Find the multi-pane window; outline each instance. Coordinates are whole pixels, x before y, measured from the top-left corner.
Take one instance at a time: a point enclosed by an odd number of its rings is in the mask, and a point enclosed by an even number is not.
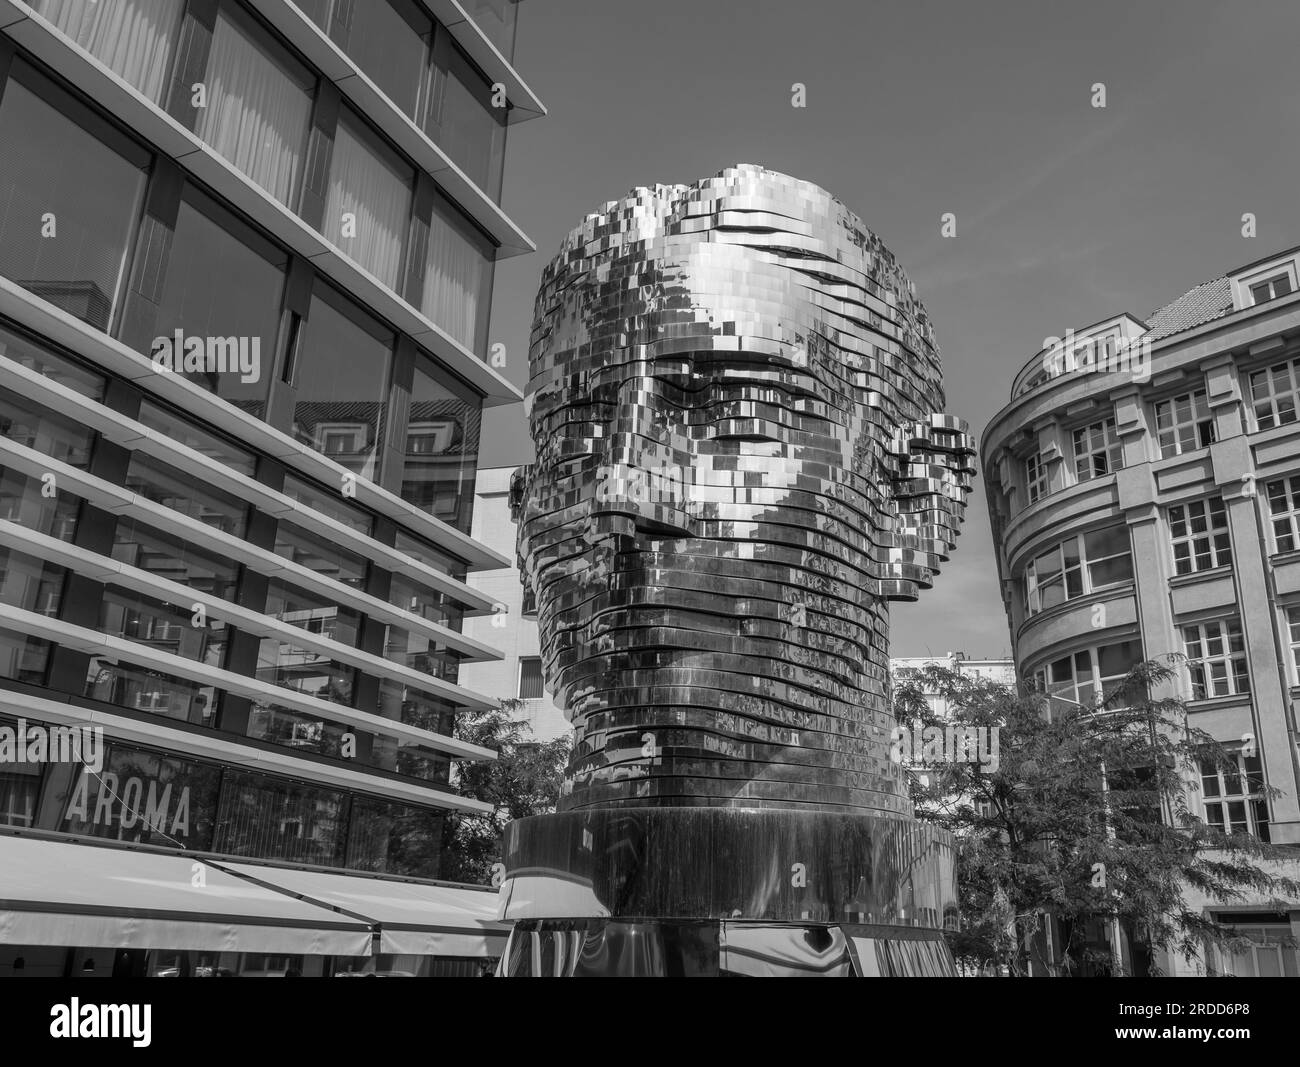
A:
[[[1208,403],[1207,392],[1202,389],[1178,395],[1155,404],[1156,428],[1162,458],[1167,458],[1206,447],[1215,441],[1214,421]]]
[[[1085,649],[1050,662],[1034,675],[1037,688],[1058,698],[1085,706],[1092,706],[1110,695],[1115,686],[1142,660],[1141,641],[1129,640],[1113,644]]]
[[[1108,418],[1074,430],[1072,435],[1076,477],[1080,481],[1107,475],[1123,466],[1122,445],[1118,437],[1115,418]]]
[[[1300,606],[1287,607],[1287,617],[1289,642],[1291,653],[1291,665],[1297,678],[1300,679]]]
[[[1034,453],[1025,459],[1025,476],[1027,491],[1028,501],[1031,505],[1046,496],[1049,488],[1048,475],[1045,459],[1041,453]]]
[[[1225,506],[1222,498],[1216,497],[1168,507],[1168,519],[1176,573],[1180,575],[1230,565],[1232,561],[1231,544]]]
[[[1285,921],[1269,922],[1266,917],[1255,914],[1243,914],[1231,923],[1232,934],[1248,940],[1249,944],[1230,950],[1210,945],[1211,957],[1208,972],[1210,976],[1255,977],[1300,977],[1300,949],[1294,947],[1289,923]],[[1229,918],[1221,916],[1221,921],[1227,922]]]
[[[1248,756],[1238,751],[1234,767],[1222,767],[1207,759],[1200,760],[1202,795],[1206,822],[1226,833],[1249,833],[1266,842],[1270,840],[1268,811],[1261,759],[1258,755]]]
[[[1244,639],[1240,620],[1236,617],[1184,625],[1182,629],[1185,651],[1188,659],[1192,685],[1192,699],[1198,700],[1213,697],[1250,693],[1250,682],[1244,646]]]
[[[1276,552],[1290,552],[1300,548],[1300,475],[1267,482],[1266,493]]]
[[[362,477],[374,480],[379,476],[380,440],[385,414],[394,339],[392,332],[330,287],[318,286],[301,332],[302,354],[293,375],[297,390],[293,413],[293,434],[300,441]]]
[[[543,696],[544,689],[543,685],[542,662],[540,657],[524,657],[520,659],[520,671],[518,693],[519,699],[536,699]]]
[[[1258,431],[1297,422],[1297,404],[1300,397],[1300,358],[1293,358],[1250,373],[1251,403]]]
[[[1292,292],[1292,287],[1289,275],[1284,272],[1275,276],[1250,285],[1249,289],[1254,304],[1259,304],[1279,298]]]
[[[1026,569],[1027,612],[1032,615],[1061,603],[1132,580],[1132,559],[1127,527],[1122,524],[1072,537],[1034,558]]]

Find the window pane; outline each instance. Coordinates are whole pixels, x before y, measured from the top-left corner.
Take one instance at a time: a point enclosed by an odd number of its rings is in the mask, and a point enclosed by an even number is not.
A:
[[[437,196],[429,236],[429,249],[420,310],[443,330],[473,352],[481,356],[485,345],[493,273],[492,246],[445,198]]]
[[[161,103],[185,5],[183,0],[33,0],[31,6],[75,42],[155,103]]]
[[[357,66],[408,116],[415,118],[420,85],[427,58],[427,40],[432,32],[432,21],[413,4],[391,0],[366,0],[363,6],[355,9],[345,51]]]
[[[227,773],[222,795],[214,852],[337,867],[341,862],[343,854],[346,806],[344,794],[232,770]]]
[[[410,221],[413,172],[358,120],[345,111],[339,122],[332,158],[329,188],[322,227],[324,235],[359,264],[394,290],[400,285],[406,236]]]
[[[289,56],[239,6],[223,4],[217,16],[204,83],[207,91],[206,107],[197,109],[195,134],[284,205],[292,205],[301,160],[307,141],[314,80],[308,71]]]
[[[297,395],[293,418],[294,434],[300,441],[357,474],[372,480],[378,477],[380,428],[384,418],[394,337],[389,332],[327,289],[313,297],[301,338],[301,351],[295,376]]]
[[[492,88],[454,45],[448,51],[446,63],[434,72],[434,91],[426,131],[477,186],[495,201],[499,201],[506,131],[505,120],[507,108],[492,106]]]
[[[513,62],[517,22],[518,0],[463,0],[462,7],[508,61]]]
[[[233,220],[205,205],[200,211],[198,196],[188,193],[180,208],[157,318],[159,337],[154,344],[166,339],[174,350],[176,334],[179,330],[185,347],[195,337],[204,344],[204,363],[185,375],[189,380],[258,418],[264,416],[267,387],[275,357],[287,257],[276,248],[236,229]],[[207,351],[231,351],[231,343],[244,359],[248,372],[206,359]]]
[[[520,659],[520,677],[518,691],[519,699],[533,699],[542,698],[544,691],[542,664],[540,657],[529,657]]]
[[[407,501],[464,532],[469,533],[472,514],[482,403],[465,390],[456,388],[426,360],[416,365],[407,428],[406,453],[401,495]]]
[[[108,330],[122,283],[130,235],[134,227],[145,182],[146,156],[128,159],[55,108],[12,76],[5,86],[0,111],[0,143],[8,148],[0,156],[0,273],[97,329]]]

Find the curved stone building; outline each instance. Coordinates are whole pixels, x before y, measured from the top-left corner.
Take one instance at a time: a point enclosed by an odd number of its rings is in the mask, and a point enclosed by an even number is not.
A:
[[[844,205],[817,186],[754,166],[738,166],[695,184],[641,188],[587,216],[542,274],[531,344],[531,422],[537,457],[516,491],[521,569],[536,599],[546,680],[575,726],[575,746],[559,814],[511,825],[507,838],[506,917],[521,920],[513,945],[521,953],[529,932],[553,935],[552,962],[559,973],[709,973],[757,966],[834,973],[920,970],[947,962],[938,933],[951,885],[949,844],[914,824],[899,767],[889,759],[887,601],[916,598],[953,547],[971,482],[973,446],[962,423],[944,414],[941,369],[928,315],[892,254]],[[900,949],[882,929],[904,926]],[[536,967],[511,958],[510,974]]]
[[[1010,403],[993,418],[983,435],[981,456],[1004,600],[1020,675],[1069,700],[1088,701],[1141,660],[1179,651],[1189,662],[1180,684],[1194,723],[1241,750],[1239,775],[1206,772],[1191,800],[1209,822],[1283,844],[1300,843],[1295,707],[1300,639],[1300,297],[1297,293],[1298,249],[1247,265],[1193,289],[1142,320],[1125,313],[1046,344],[1015,376]],[[1209,958],[1202,968],[1248,974],[1298,974],[1297,953],[1274,944],[1278,935],[1299,932],[1300,909],[1282,913],[1260,900],[1232,909],[1234,922],[1258,943],[1258,950],[1232,959]],[[1265,784],[1283,792],[1266,799]]]

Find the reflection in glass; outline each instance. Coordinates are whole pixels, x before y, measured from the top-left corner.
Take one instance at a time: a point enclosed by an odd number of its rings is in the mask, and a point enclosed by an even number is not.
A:
[[[89,428],[36,402],[7,390],[0,394],[0,435],[14,442],[50,458],[77,468],[88,468],[95,435]]]
[[[401,493],[403,499],[465,533],[470,531],[481,419],[481,402],[462,389],[458,389],[427,360],[422,360],[415,368],[406,432],[405,462]]]
[[[443,815],[438,812],[398,803],[358,797],[353,803],[347,851],[346,866],[359,870],[407,877],[438,878]]]
[[[495,202],[500,201],[505,146],[507,107],[493,107],[493,86],[454,43],[438,50],[443,59],[434,65],[430,104],[425,126],[426,132],[485,194]]]
[[[221,665],[227,637],[225,622],[211,617],[204,626],[194,626],[191,604],[175,605],[114,585],[106,585],[100,609],[99,629],[106,635],[121,638],[172,655],[216,667]]]
[[[240,372],[214,369],[187,375],[189,380],[258,418],[264,414],[267,389],[275,356],[287,256],[272,244],[261,239],[191,190],[186,194],[179,211],[156,321],[159,336],[170,340],[178,330],[186,338],[225,339],[246,343],[249,352],[257,351],[256,379],[247,383]]]
[[[378,478],[380,428],[385,410],[394,335],[352,307],[331,290],[315,295],[301,337],[301,351],[295,376],[297,395],[293,418],[293,434],[300,441],[362,477],[373,480]]]
[[[342,865],[345,844],[346,800],[345,794],[237,771],[227,773],[222,795],[214,851],[234,855],[331,866]]]
[[[120,661],[108,656],[95,656],[89,663],[84,693],[86,697],[134,710],[206,726],[213,725],[218,707],[218,692],[214,687],[151,668]]]
[[[0,520],[11,522],[70,543],[76,534],[82,498],[62,489],[53,500],[43,492],[43,483],[38,479],[0,467]]]
[[[37,90],[27,88],[27,77],[10,77],[5,85],[0,110],[0,144],[22,147],[0,154],[0,273],[99,330],[108,330],[123,279],[129,242],[143,193],[148,156],[119,137],[100,138],[56,108],[54,101],[78,109],[42,80],[31,79]]]
[[[142,452],[133,452],[131,456],[125,479],[125,487],[142,497],[237,538],[244,537],[249,508],[246,501],[211,486],[198,484],[194,478]]]
[[[112,558],[163,578],[185,585],[207,598],[231,601],[236,593],[239,568],[233,561],[197,547],[186,539],[157,530],[131,516],[120,516],[116,525]]]

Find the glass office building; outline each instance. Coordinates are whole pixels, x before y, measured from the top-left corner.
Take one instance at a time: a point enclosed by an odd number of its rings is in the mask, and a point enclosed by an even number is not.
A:
[[[495,911],[488,894],[436,885],[443,813],[485,807],[455,792],[450,761],[493,756],[452,736],[457,713],[493,704],[458,681],[460,663],[500,659],[493,646],[463,634],[464,620],[492,609],[466,576],[509,561],[470,537],[481,411],[522,397],[485,359],[494,262],[533,247],[499,205],[507,127],[545,111],[512,66],[517,1],[305,0],[0,0],[0,870],[25,870],[25,885],[6,890],[0,972],[57,973],[336,973],[376,964],[430,974],[431,959],[484,957],[500,937],[491,922],[447,920],[456,907]],[[188,886],[195,856],[213,880],[239,887],[244,864],[273,886],[264,912],[245,915],[235,941],[212,936],[211,905],[159,899],[159,911],[193,917],[155,943],[119,924],[120,913],[151,907],[122,894],[136,862]],[[98,763],[19,758],[3,741],[64,728],[102,732]],[[358,880],[375,910],[340,925],[328,902]],[[286,918],[278,878],[322,906]],[[98,892],[80,902],[60,885],[71,870]],[[60,920],[70,943],[50,941]]]

